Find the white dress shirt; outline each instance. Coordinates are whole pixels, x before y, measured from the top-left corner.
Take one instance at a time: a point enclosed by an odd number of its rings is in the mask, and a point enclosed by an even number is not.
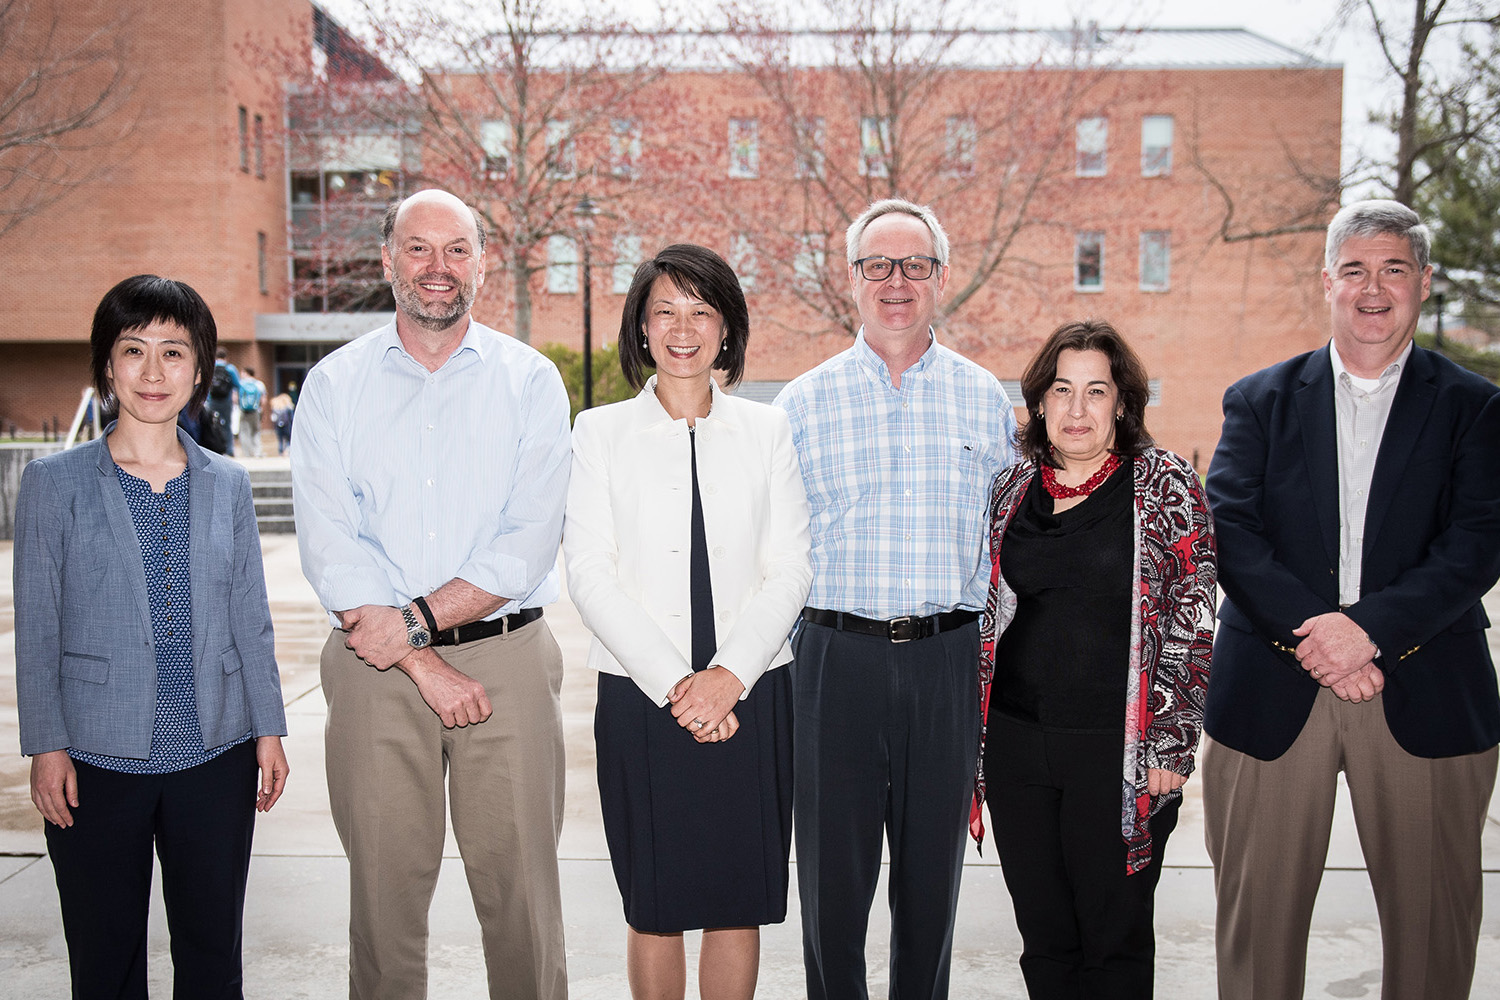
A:
[[[492,617],[554,602],[559,592],[555,566],[568,478],[568,397],[554,364],[513,338],[472,321],[459,346],[437,372],[430,372],[403,349],[393,323],[359,338],[327,356],[308,373],[297,406],[291,457],[296,528],[304,572],[325,608],[332,613],[364,605],[401,606],[458,577],[507,602]]]

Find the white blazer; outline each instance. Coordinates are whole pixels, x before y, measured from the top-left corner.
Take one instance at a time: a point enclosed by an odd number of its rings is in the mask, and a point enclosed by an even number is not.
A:
[[[594,638],[587,663],[598,671],[629,676],[654,703],[665,706],[670,688],[691,671],[690,564],[692,489],[688,422],[671,419],[656,397],[654,375],[636,398],[579,413],[576,421],[563,542],[569,593]],[[729,669],[750,691],[763,673],[792,659],[788,637],[811,586],[809,515],[804,487],[787,417],[780,409],[726,395],[713,383],[710,415],[696,421],[696,449],[718,643],[712,663]]]

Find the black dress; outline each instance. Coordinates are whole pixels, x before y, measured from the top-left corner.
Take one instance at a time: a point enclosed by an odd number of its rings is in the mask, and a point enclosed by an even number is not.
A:
[[[658,708],[629,677],[600,673],[595,724],[598,779],[606,838],[628,925],[641,932],[667,933],[702,928],[743,927],[782,922],[786,916],[792,796],[790,671],[779,668],[766,671],[746,698],[733,707],[741,728],[728,742],[699,744],[673,717],[670,705]],[[697,476],[695,438],[690,434],[692,473],[691,575],[692,667],[696,672],[710,666],[717,648],[705,526]]]

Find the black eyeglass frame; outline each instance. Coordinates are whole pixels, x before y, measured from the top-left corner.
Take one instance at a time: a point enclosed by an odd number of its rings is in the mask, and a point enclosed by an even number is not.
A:
[[[915,281],[926,280],[936,274],[943,265],[938,259],[929,255],[912,255],[894,260],[879,254],[854,261],[853,265],[864,280],[872,281],[887,281],[899,266],[904,278]],[[872,277],[866,273],[865,264],[873,261],[883,261],[891,265],[891,271],[880,277]],[[908,261],[928,261],[932,268],[928,274],[919,276],[911,274],[906,266]]]

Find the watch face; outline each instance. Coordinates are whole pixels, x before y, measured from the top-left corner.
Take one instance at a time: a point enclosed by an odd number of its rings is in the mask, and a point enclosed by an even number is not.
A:
[[[409,645],[416,649],[421,649],[431,645],[431,635],[424,629],[420,629],[411,630],[408,634]]]

